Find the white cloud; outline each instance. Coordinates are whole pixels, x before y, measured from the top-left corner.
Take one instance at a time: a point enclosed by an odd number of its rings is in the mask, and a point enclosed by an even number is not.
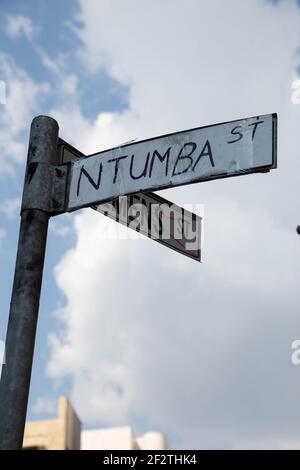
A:
[[[39,112],[42,99],[49,94],[49,87],[47,83],[35,83],[28,74],[17,66],[10,56],[0,52],[0,75],[5,80],[7,92],[6,103],[0,110],[0,124],[1,128],[0,145],[0,172],[13,174],[15,170],[15,164],[24,161],[27,153],[22,134],[24,130],[28,131],[29,124],[35,113]]]
[[[63,238],[70,234],[72,232],[72,228],[66,225],[62,225],[57,223],[53,223],[50,227],[50,230],[56,235]]]
[[[40,396],[42,397],[38,397],[35,403],[32,408],[32,412],[37,415],[54,415],[56,411],[57,406],[55,400],[46,396]]]
[[[68,72],[66,65],[66,59],[67,55],[65,53],[61,53],[55,57],[51,58],[44,48],[40,47],[36,40],[32,39],[31,43],[35,51],[40,58],[42,63],[45,68],[49,70],[51,74],[55,75],[56,81],[61,85],[56,89],[52,91],[55,92],[60,96],[60,101],[66,101],[66,99],[71,98],[76,101],[76,95],[78,83],[78,77],[74,74]]]
[[[58,217],[54,217],[50,219],[49,230],[54,234],[59,237],[64,238],[71,235],[74,235],[74,230],[73,226],[72,217],[67,212],[66,214],[62,214]]]
[[[10,55],[0,52],[0,76],[6,86],[6,104],[0,107],[0,125],[2,130],[0,138],[0,148],[1,152],[0,159],[0,172],[14,174],[15,164],[23,161],[26,157],[26,144],[22,132],[28,131],[31,119],[37,114],[41,114],[45,100],[51,96],[53,105],[52,109],[48,110],[47,114],[60,118],[63,113],[63,122],[67,122],[67,115],[71,117],[70,122],[77,121],[77,125],[83,122],[85,127],[89,127],[89,123],[84,119],[78,108],[78,98],[77,94],[78,78],[75,74],[67,72],[66,59],[66,53],[61,53],[52,59],[44,48],[40,46],[36,39],[36,33],[40,28],[32,25],[30,18],[17,15],[7,17],[6,30],[7,34],[14,38],[23,33],[28,38],[33,49],[40,59],[43,65],[50,73],[49,79],[54,77],[59,86],[50,88],[50,82],[38,83],[34,81],[28,73],[17,65]]]
[[[7,233],[5,229],[0,228],[0,244],[7,235]]]
[[[32,21],[29,17],[22,15],[7,15],[6,19],[6,23],[4,29],[7,35],[12,39],[16,39],[24,35],[28,40],[32,39],[38,32],[40,29],[33,25]]]
[[[13,218],[19,213],[20,213],[21,205],[21,199],[19,198],[9,198],[11,199],[7,199],[0,203],[0,212],[2,212],[8,219],[12,219]]]
[[[66,298],[66,305],[60,311],[60,335],[51,333],[52,354],[48,366],[49,375],[57,379],[70,378],[72,382],[72,400],[82,419],[120,425],[136,420],[146,428],[155,428],[175,437],[178,447],[279,447],[296,440],[300,415],[298,403],[299,371],[290,365],[290,344],[300,327],[298,289],[300,244],[295,229],[299,222],[299,211],[296,202],[299,198],[299,107],[291,104],[290,98],[295,52],[299,44],[299,11],[294,2],[284,2],[276,8],[263,2],[218,1],[204,2],[154,1],[148,4],[131,0],[127,2],[81,1],[80,19],[83,26],[79,31],[82,41],[81,58],[91,71],[104,67],[113,78],[130,87],[128,109],[122,112],[100,114],[93,124],[83,118],[78,102],[73,108],[61,107],[54,110],[64,132],[88,153],[137,137],[141,138],[211,123],[275,111],[279,114],[279,168],[272,173],[218,181],[165,191],[163,195],[180,204],[188,202],[205,204],[205,241],[202,266],[182,257],[149,240],[103,241],[99,235],[112,221],[86,210],[73,218],[78,242],[64,256],[56,269],[57,283]]]

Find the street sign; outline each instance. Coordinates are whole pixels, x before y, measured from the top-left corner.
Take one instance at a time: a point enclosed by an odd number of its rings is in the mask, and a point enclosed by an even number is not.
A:
[[[153,193],[137,193],[130,196],[123,196],[112,201],[98,205],[92,206],[92,208],[104,215],[170,248],[197,261],[201,261],[202,222],[202,218],[195,214]]]
[[[202,224],[202,218],[195,214],[151,192],[145,192],[143,193],[137,193],[128,197],[124,196],[102,204],[91,206],[91,208],[104,215],[176,251],[197,261],[201,262]],[[58,159],[62,164],[87,157],[81,152],[59,137],[58,148]]]
[[[171,187],[209,180],[258,172],[265,172],[276,167],[277,114],[270,114],[193,129],[125,145],[95,154],[85,159],[71,162],[71,170],[69,176],[69,191],[67,205],[69,211],[114,199],[119,196],[153,190],[159,190]]]
[[[1,372],[0,393],[0,449],[15,450],[22,448],[39,305],[48,228],[50,217],[81,208],[91,206],[109,216],[117,214],[120,223],[133,224],[135,229],[153,238],[152,230],[156,231],[157,240],[182,253],[200,260],[201,244],[191,245],[195,240],[201,243],[201,239],[189,237],[201,227],[201,219],[192,214],[185,216],[177,205],[171,210],[172,204],[160,198],[156,205],[158,196],[149,194],[149,190],[158,189],[255,172],[264,172],[276,167],[277,125],[277,115],[271,114],[185,131],[135,143],[131,143],[85,158],[77,153],[73,147],[58,139],[58,123],[50,117],[38,116],[32,121],[29,142],[23,192],[20,229],[14,278],[5,345],[6,351],[6,362]],[[168,220],[167,239],[172,241],[164,242],[162,218]],[[122,196],[130,195],[125,204],[126,216],[120,208]],[[116,199],[120,200],[102,207],[101,203]]]

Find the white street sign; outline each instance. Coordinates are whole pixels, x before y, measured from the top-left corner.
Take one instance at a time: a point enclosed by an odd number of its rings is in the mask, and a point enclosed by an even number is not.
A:
[[[120,196],[139,192],[156,190],[214,179],[240,175],[250,173],[268,171],[276,166],[277,114],[269,114],[180,132],[126,145],[101,152],[83,159],[71,162],[67,207],[69,211],[114,199]]]

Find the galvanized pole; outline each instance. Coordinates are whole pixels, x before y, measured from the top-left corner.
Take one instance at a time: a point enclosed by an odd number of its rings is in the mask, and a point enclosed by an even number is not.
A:
[[[53,119],[46,116],[38,116],[32,121],[23,194],[20,229],[15,271],[6,339],[5,348],[6,363],[3,365],[0,386],[0,449],[21,449],[23,440],[32,365],[41,286],[49,218],[50,213],[54,166],[57,162],[58,123]]]

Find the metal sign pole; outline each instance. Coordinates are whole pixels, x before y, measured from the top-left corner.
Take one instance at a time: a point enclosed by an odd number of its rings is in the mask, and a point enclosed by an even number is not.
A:
[[[26,415],[38,314],[41,287],[48,226],[51,203],[53,170],[57,157],[58,124],[54,119],[44,116],[38,116],[32,121],[24,186],[18,248],[5,347],[6,362],[3,366],[0,387],[0,449],[21,449],[22,445]]]

